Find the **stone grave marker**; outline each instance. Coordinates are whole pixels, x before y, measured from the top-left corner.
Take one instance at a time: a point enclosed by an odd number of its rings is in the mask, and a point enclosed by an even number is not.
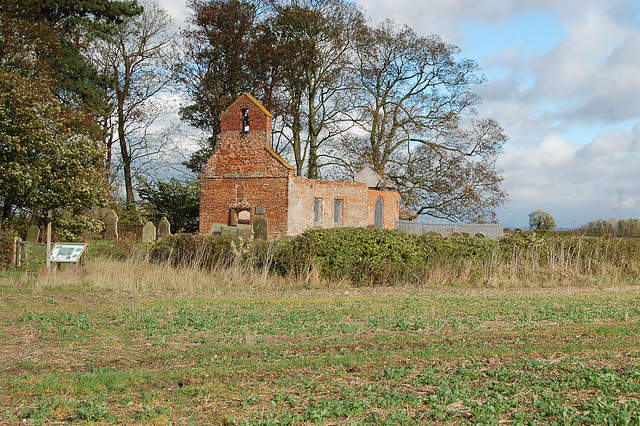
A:
[[[232,235],[233,237],[237,237],[238,235],[238,230],[236,227],[223,225],[221,227],[221,235]]]
[[[256,241],[257,239],[266,241],[268,238],[268,222],[267,218],[263,217],[258,217],[254,219],[253,228]]]
[[[111,208],[106,214],[104,219],[105,223],[105,238],[110,239],[118,239],[118,216],[116,212]]]
[[[34,224],[34,225],[29,226],[28,230],[27,231],[27,235],[25,241],[33,243],[37,243],[39,239],[40,234],[40,230],[38,226]]]
[[[476,233],[475,236],[477,238],[486,238],[486,235],[484,233],[480,232],[478,233]]]
[[[147,243],[148,243],[152,242],[156,240],[156,228],[154,224],[150,221],[149,221],[144,225],[142,235],[142,242]]]
[[[237,227],[238,237],[240,237],[246,240],[250,238],[253,228],[251,225],[245,224],[238,224]]]
[[[217,223],[212,223],[210,229],[210,235],[221,235],[221,229],[224,225]]]
[[[166,217],[163,217],[160,221],[158,225],[157,232],[157,236],[158,238],[162,238],[170,235],[171,233],[170,228],[170,224]]]
[[[453,237],[463,237],[463,234],[460,232],[454,232],[450,235]]]

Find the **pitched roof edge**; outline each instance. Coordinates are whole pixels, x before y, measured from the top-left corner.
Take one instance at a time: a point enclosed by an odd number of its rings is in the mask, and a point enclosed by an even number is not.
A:
[[[291,170],[295,170],[293,166],[292,166],[285,160],[274,150],[270,147],[265,145],[265,149],[281,163],[287,168]]]
[[[254,96],[249,93],[245,93],[242,95],[246,96],[257,106],[268,116],[272,118],[273,116]]]

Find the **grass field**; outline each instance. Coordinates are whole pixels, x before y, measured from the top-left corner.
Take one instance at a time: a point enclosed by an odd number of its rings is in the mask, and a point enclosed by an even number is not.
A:
[[[640,287],[637,283],[530,288],[400,287],[359,288],[311,279],[302,283],[229,271],[200,272],[98,260],[80,269],[67,268],[49,279],[10,272],[0,276],[0,423],[251,424],[537,424],[640,424]]]

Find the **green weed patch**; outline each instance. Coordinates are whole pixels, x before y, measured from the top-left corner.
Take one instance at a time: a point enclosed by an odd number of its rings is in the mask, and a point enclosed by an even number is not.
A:
[[[0,323],[4,345],[0,358],[0,422],[56,423],[293,424],[329,424],[502,423],[633,424],[640,415],[640,293],[635,286],[574,289],[570,292],[540,290],[525,292],[395,289],[378,292],[367,289],[343,289],[271,291],[251,290],[234,292],[158,295],[100,292],[14,293],[0,299]]]

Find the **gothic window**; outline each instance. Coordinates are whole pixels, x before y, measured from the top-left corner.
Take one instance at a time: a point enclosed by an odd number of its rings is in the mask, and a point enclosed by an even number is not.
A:
[[[337,199],[335,200],[334,211],[334,225],[338,226],[342,225],[343,201],[342,199],[341,199]]]
[[[322,199],[316,199],[314,200],[313,211],[313,226],[321,226],[322,224]]]
[[[375,203],[374,224],[374,226],[378,228],[382,228],[383,226],[383,218],[384,206],[384,202],[382,197],[378,197],[378,198]]]

